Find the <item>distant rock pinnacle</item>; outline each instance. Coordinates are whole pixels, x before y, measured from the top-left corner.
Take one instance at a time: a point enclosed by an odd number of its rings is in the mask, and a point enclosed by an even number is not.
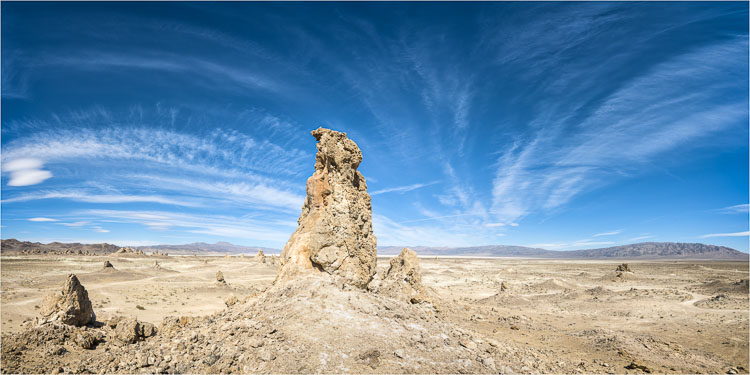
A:
[[[307,196],[298,222],[299,226],[292,235],[282,251],[280,268],[277,281],[289,279],[295,275],[319,271],[341,277],[349,284],[359,287],[365,288],[374,275],[376,267],[376,238],[373,233],[371,215],[371,199],[367,191],[365,179],[357,169],[363,157],[358,146],[343,133],[322,128],[310,132],[318,141],[314,174],[307,181]]]

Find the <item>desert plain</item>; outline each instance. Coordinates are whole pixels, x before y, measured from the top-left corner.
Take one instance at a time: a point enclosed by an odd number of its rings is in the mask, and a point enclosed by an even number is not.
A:
[[[410,351],[420,349],[425,352],[443,345],[429,340],[442,334],[448,347],[451,335],[457,336],[455,347],[477,353],[486,348],[487,356],[477,359],[485,367],[467,368],[467,372],[536,373],[748,373],[748,262],[736,261],[628,261],[631,272],[615,272],[620,260],[544,260],[540,259],[419,257],[422,281],[435,306],[427,312],[446,325],[424,325],[412,344],[398,342],[400,349],[366,350],[366,343],[351,350],[365,353],[354,359],[344,354],[340,364],[330,359],[299,365],[277,364],[293,357],[274,349],[269,342],[295,341],[293,329],[280,339],[275,329],[265,333],[267,341],[259,362],[251,367],[205,367],[207,372],[228,372],[440,372],[439,368]],[[272,286],[277,273],[277,262],[270,255],[264,263],[251,256],[212,257],[190,256],[3,256],[2,261],[2,320],[3,346],[10,345],[9,336],[34,326],[44,296],[59,290],[68,274],[75,273],[88,292],[98,322],[105,322],[116,317],[129,317],[158,326],[169,319],[208,319],[225,314],[233,300],[250,304]],[[161,354],[140,363],[113,365],[95,371],[86,367],[87,360],[112,349],[104,345],[83,349],[71,343],[52,344],[51,355],[34,358],[31,351],[14,360],[3,350],[3,373],[21,369],[36,372],[134,372],[184,372],[172,357]],[[369,330],[345,312],[332,311],[333,318],[348,319],[365,333]],[[378,257],[378,275],[388,266],[388,257]],[[437,327],[451,327],[461,332],[429,332]],[[216,282],[217,270],[223,274],[226,284]],[[103,268],[105,259],[112,263],[114,269]],[[313,304],[317,301],[314,297],[299,299]],[[57,362],[51,370],[41,363]],[[372,322],[372,329],[389,330]],[[386,318],[396,324],[399,314]],[[262,317],[256,313],[259,323],[274,316]],[[462,372],[460,366],[444,372]]]

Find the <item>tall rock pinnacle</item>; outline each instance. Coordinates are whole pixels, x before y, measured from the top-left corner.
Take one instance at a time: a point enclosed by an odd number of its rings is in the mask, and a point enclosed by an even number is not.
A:
[[[298,228],[291,236],[281,254],[281,265],[276,281],[288,280],[300,274],[316,272],[324,272],[341,277],[349,284],[365,289],[376,271],[376,238],[373,234],[371,216],[371,199],[367,191],[365,179],[357,169],[363,157],[358,146],[343,133],[323,128],[318,128],[310,133],[318,140],[315,168],[315,172],[307,181],[306,189],[307,195],[298,223]]]

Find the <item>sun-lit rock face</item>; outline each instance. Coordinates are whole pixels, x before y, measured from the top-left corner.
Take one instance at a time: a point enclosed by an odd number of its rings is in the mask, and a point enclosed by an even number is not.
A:
[[[61,291],[47,296],[43,300],[40,310],[40,314],[44,317],[46,321],[58,321],[68,325],[81,326],[85,325],[95,320],[95,315],[86,290],[74,274],[69,274]]]
[[[301,274],[313,272],[323,272],[340,277],[348,284],[365,288],[374,275],[376,266],[376,238],[373,233],[371,215],[371,199],[367,191],[365,179],[357,169],[362,159],[362,154],[358,146],[344,133],[322,128],[310,132],[318,141],[314,174],[307,181],[307,195],[298,223],[298,228],[292,235],[282,251],[281,260],[282,264],[276,282],[287,280]]]
[[[378,291],[382,294],[398,299],[405,300],[412,303],[420,303],[428,300],[422,282],[421,273],[417,253],[410,249],[404,248],[399,255],[391,259],[389,267],[385,272],[379,285]]]

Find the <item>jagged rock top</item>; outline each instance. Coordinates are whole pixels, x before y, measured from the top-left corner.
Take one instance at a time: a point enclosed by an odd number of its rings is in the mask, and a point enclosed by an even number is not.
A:
[[[85,325],[95,320],[95,315],[86,290],[74,274],[69,274],[63,287],[60,293],[57,293],[46,296],[43,301],[40,312],[46,321],[58,321],[68,325],[81,326]]]
[[[371,211],[371,201],[364,178],[357,169],[362,159],[362,154],[356,143],[348,138],[345,133],[323,128],[318,128],[310,133],[318,140],[314,174],[307,180],[307,194],[298,223],[298,228],[292,235],[282,251],[281,260],[282,264],[276,282],[292,279],[301,274],[317,272],[323,272],[343,278],[346,283],[365,289],[375,272],[376,260],[376,238],[372,232]]]

